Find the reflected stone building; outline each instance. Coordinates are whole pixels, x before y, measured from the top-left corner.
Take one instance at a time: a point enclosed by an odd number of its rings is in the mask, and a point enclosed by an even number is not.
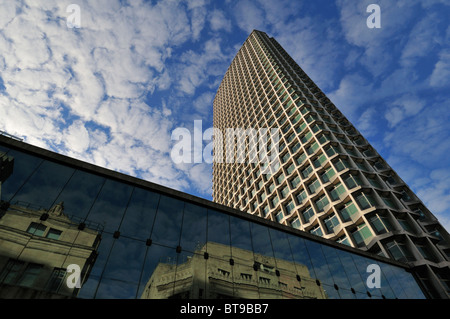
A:
[[[430,294],[437,298],[450,298],[450,235],[423,203],[371,145],[286,52],[275,39],[262,32],[254,30],[241,47],[224,76],[214,100],[214,127],[223,133],[231,128],[240,130],[236,136],[236,141],[249,140],[244,147],[248,156],[243,162],[241,154],[227,152],[225,160],[213,162],[213,201],[339,243],[402,262],[413,267]],[[267,175],[262,167],[263,157],[259,162],[253,161],[255,151],[262,153],[263,148],[251,142],[251,131],[264,129],[279,129],[278,155],[280,167]],[[216,143],[216,150],[243,148],[232,138],[223,145]]]
[[[68,265],[75,264],[81,268],[80,283],[83,284],[87,279],[97,257],[97,250],[100,240],[99,232],[90,228],[78,229],[79,225],[65,215],[63,203],[58,204],[48,211],[41,209],[34,209],[31,204],[22,203],[0,209],[0,281],[2,285],[0,292],[0,298],[65,298],[77,296],[77,287],[69,288],[66,283],[68,275],[66,270]]]
[[[189,256],[186,261],[177,266],[172,263],[159,263],[145,288],[141,298],[150,299],[181,298],[199,298],[212,299],[231,298],[254,299],[327,299],[326,293],[320,283],[312,278],[306,266],[260,254],[255,254],[251,251],[238,248],[234,250],[234,254],[231,260],[230,246],[209,242],[193,253],[193,257]],[[209,259],[210,253],[216,256]],[[205,253],[209,261],[206,264]],[[253,263],[253,267],[247,267]]]
[[[69,298],[92,299],[186,298],[325,298],[334,299],[429,298],[433,296],[406,264],[354,248],[338,244],[311,234],[168,188],[83,162],[0,135],[1,180],[0,241],[0,298]],[[70,289],[67,280],[73,275],[69,270],[69,264],[77,264],[81,270],[81,288]],[[378,266],[379,288],[367,284],[372,265]]]

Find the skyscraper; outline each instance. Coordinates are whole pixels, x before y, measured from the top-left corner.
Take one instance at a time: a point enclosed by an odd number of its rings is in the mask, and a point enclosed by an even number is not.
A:
[[[249,155],[245,161],[238,160],[235,153],[225,152],[225,160],[213,162],[213,201],[350,246],[412,265],[415,274],[430,293],[437,298],[450,298],[450,236],[438,220],[360,133],[346,118],[275,40],[262,32],[254,30],[241,47],[226,73],[214,101],[214,127],[223,132],[230,128],[239,128],[245,133],[247,129],[278,128],[280,133],[278,144],[279,168],[268,175]],[[253,147],[262,150],[248,140],[245,154],[250,154]],[[232,142],[234,151],[234,137],[221,146],[225,149]]]

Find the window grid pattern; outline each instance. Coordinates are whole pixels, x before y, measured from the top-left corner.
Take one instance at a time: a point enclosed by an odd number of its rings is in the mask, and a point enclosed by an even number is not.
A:
[[[396,175],[393,170],[358,131],[274,39],[269,37],[263,32],[253,31],[235,57],[225,75],[214,100],[214,126],[222,130],[229,128],[279,128],[281,150],[280,171],[289,178],[290,183],[278,182],[275,175],[262,175],[260,165],[252,165],[252,176],[244,176],[241,172],[247,168],[248,164],[213,163],[213,201],[290,226],[295,219],[296,228],[309,232],[318,226],[326,230],[323,220],[328,216],[334,216],[341,226],[338,232],[322,232],[322,237],[336,241],[346,238],[346,244],[389,256],[388,248],[376,236],[357,242],[352,235],[355,222],[364,222],[371,233],[375,235],[376,231],[371,225],[366,214],[380,210],[392,220],[398,213],[409,214],[414,221],[420,222],[413,212],[425,205],[415,196],[401,196],[401,188],[408,194],[414,194]],[[242,181],[253,183],[263,182],[268,183],[275,182],[276,186],[273,192],[282,195],[277,205],[271,207],[270,213],[265,215],[261,208],[266,206],[270,193],[259,203],[260,209],[252,210],[243,198],[262,198],[248,193]],[[341,215],[344,203],[350,201],[360,204],[356,213]],[[290,202],[296,206],[281,219],[274,215]],[[321,205],[315,205],[317,200],[325,196],[332,205],[323,212]],[[301,188],[310,190],[301,202],[294,199]],[[336,184],[341,184],[339,195],[329,193]],[[308,206],[313,214],[305,221],[303,213]],[[393,223],[392,231],[404,231],[400,224]],[[418,248],[415,255],[419,265],[421,257]],[[424,230],[421,236],[432,236],[432,232]],[[449,260],[441,254],[437,260]],[[286,195],[287,184],[292,191]],[[244,189],[244,195],[237,191]],[[445,248],[450,251],[449,242]],[[445,267],[450,267],[448,262]]]

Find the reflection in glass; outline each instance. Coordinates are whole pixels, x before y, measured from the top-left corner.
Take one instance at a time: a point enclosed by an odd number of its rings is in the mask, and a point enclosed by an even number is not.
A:
[[[138,292],[138,296],[143,299],[162,299],[175,298],[174,292],[175,282],[175,276],[177,265],[178,254],[175,249],[161,246],[157,244],[152,244],[151,246],[147,247],[146,256],[144,264]],[[181,292],[179,297],[181,298],[184,294]]]
[[[74,172],[74,169],[70,168],[48,161],[44,161],[31,175],[24,185],[19,189],[15,193],[9,200],[11,204],[19,204],[23,206],[31,203],[33,206],[48,209],[54,205],[58,195]],[[16,158],[15,163],[19,162]]]
[[[376,261],[350,252],[340,250],[241,218],[228,215],[220,210],[213,210],[144,189],[15,151],[0,151],[0,262],[0,298],[285,298],[424,298],[422,293],[411,274],[402,268],[377,262],[382,268],[381,288],[371,289],[366,288],[367,265]],[[71,274],[70,264],[79,266],[81,288],[70,288],[68,280]]]
[[[89,212],[100,192],[106,180],[107,179],[101,177],[78,170],[73,175],[57,197],[56,201],[57,203],[64,202],[65,211],[72,216],[72,220],[80,223],[83,222],[89,227],[87,221],[85,220]],[[93,222],[92,218],[89,218],[89,222]]]
[[[307,240],[305,241],[308,252],[309,253],[316,277],[323,284],[327,284],[331,286],[334,286],[333,278],[328,267],[325,257],[322,250],[322,245],[318,244],[318,243]]]
[[[206,242],[207,220],[207,209],[190,203],[186,203],[184,211],[183,222],[180,245],[184,251],[186,250],[192,252],[203,246]]]
[[[230,219],[230,216],[219,212],[214,210],[208,209],[208,221],[207,225],[208,227],[207,238],[207,242],[213,242],[218,244],[222,244],[229,248],[227,250],[228,255],[227,260],[231,258],[230,233],[230,227],[229,223]],[[216,251],[213,246],[210,251],[207,244],[206,248],[208,253],[212,257],[219,257],[214,255]]]
[[[232,254],[234,257],[234,252],[235,248],[239,248],[250,251],[253,251],[250,233],[250,225],[249,221],[239,218],[230,216],[230,234],[232,250]]]
[[[78,227],[78,223],[74,223],[65,213],[63,203],[59,203],[49,210],[41,209],[35,209],[32,204],[25,207],[18,205],[10,205],[7,209],[0,212],[0,298],[65,298],[77,296],[79,288],[69,287],[66,283],[68,277],[67,266],[73,264],[78,265],[80,272],[80,283],[84,284],[89,277],[96,260],[100,238],[101,229],[85,228],[81,231]]]
[[[193,254],[178,254],[167,261],[162,260],[155,265],[155,258],[153,258],[151,267],[146,266],[147,274],[151,268],[153,271],[140,297],[157,299],[166,298],[235,298],[254,299],[261,298],[265,299],[282,298],[323,298],[326,294],[306,272],[302,272],[302,280],[298,281],[297,276],[296,265],[292,262],[280,259],[276,261],[277,267],[283,271],[278,274],[274,271],[275,263],[265,260],[266,256],[255,254],[249,250],[233,247],[233,258],[239,262],[230,265],[229,258],[229,246],[212,242],[207,242],[208,252],[211,252],[211,256],[205,259],[206,244]],[[259,268],[254,267],[254,259],[263,261]]]
[[[119,229],[119,230],[122,235],[141,240],[147,240],[150,236],[154,221],[159,201],[160,195],[154,192],[153,192],[139,188],[135,188]]]
[[[101,275],[101,279],[100,284],[96,293],[95,298],[101,298],[128,299],[137,297],[137,290],[145,257],[145,242],[134,240],[122,236],[114,240],[111,251],[104,269]]]
[[[343,265],[350,285],[350,289],[352,289],[356,292],[366,293],[365,283],[362,278],[356,266],[351,254],[345,251],[341,250],[336,250],[338,255],[339,259]]]
[[[166,196],[161,196],[154,224],[152,229],[151,238],[153,242],[176,248],[179,244],[182,219],[183,216],[184,202],[174,198]]]
[[[112,180],[106,180],[106,181],[88,214],[87,219],[101,222],[104,226],[105,231],[110,232],[114,232],[118,230],[132,192],[133,187],[126,184],[117,182]]]
[[[37,168],[43,161],[42,159],[19,152],[13,150],[5,151],[1,148],[0,152],[2,164],[1,168],[0,187],[0,199],[5,202],[10,202],[15,193],[20,189]]]
[[[344,267],[339,258],[337,254],[337,249],[324,245],[322,246],[323,252],[327,261],[329,269],[332,275],[334,282],[339,288],[343,288],[350,289],[351,287]]]

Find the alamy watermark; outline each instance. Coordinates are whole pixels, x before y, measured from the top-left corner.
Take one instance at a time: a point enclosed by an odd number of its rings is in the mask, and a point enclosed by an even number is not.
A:
[[[189,129],[182,127],[176,128],[171,135],[171,139],[176,142],[171,151],[171,157],[175,164],[188,163],[200,163],[205,162],[209,164],[213,163],[252,163],[261,165],[262,174],[273,174],[279,167],[279,142],[280,136],[278,128],[261,128],[257,129],[251,128],[226,128],[224,132],[217,128],[212,127],[202,131],[202,120],[194,120],[193,135]],[[204,141],[210,141],[204,146]]]
[[[66,9],[66,13],[71,13],[67,18],[66,23],[67,27],[72,29],[73,28],[80,28],[81,26],[81,10],[79,5],[77,4],[69,4]]]
[[[366,286],[370,289],[377,288],[381,288],[381,270],[379,265],[377,264],[371,264],[367,266],[366,271],[366,272],[371,274],[366,278]]]
[[[76,288],[81,288],[81,270],[79,265],[75,264],[69,264],[67,268],[66,272],[71,274],[66,278],[66,283],[67,287],[71,289]]]
[[[369,4],[366,10],[367,13],[371,13],[368,17],[366,21],[366,23],[367,27],[371,29],[376,28],[381,28],[381,10],[379,5],[375,4]]]

